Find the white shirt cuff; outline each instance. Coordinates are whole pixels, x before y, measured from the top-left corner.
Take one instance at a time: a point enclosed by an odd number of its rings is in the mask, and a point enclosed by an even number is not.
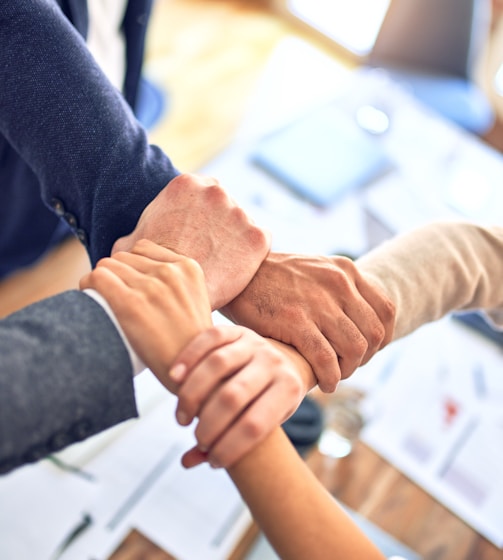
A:
[[[133,370],[133,377],[145,370],[146,366],[139,357],[129,342],[113,311],[106,300],[94,289],[86,289],[82,291],[96,301],[106,312],[118,331],[129,354]]]

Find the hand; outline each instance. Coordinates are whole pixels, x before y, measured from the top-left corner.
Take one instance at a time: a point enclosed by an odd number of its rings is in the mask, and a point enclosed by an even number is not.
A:
[[[352,261],[344,257],[307,256],[271,253],[261,266],[252,281],[238,297],[220,311],[236,323],[247,326],[264,336],[279,340],[296,348],[312,366],[322,392],[334,392],[339,379],[349,377],[357,367],[367,362],[374,353],[391,340],[393,331],[395,311],[392,302],[361,275]]]
[[[202,270],[196,262],[146,240],[134,244],[131,253],[118,252],[113,257],[100,260],[95,269],[81,280],[80,289],[92,288],[98,291],[109,304],[132,346],[142,360],[168,389],[175,393],[177,387],[168,376],[173,360],[179,352],[195,335],[211,326],[211,311]]]
[[[177,417],[181,424],[188,425],[196,415],[200,418],[195,431],[198,446],[187,453],[183,459],[184,466],[192,467],[207,459],[215,467],[228,467],[242,457],[289,417],[296,410],[307,390],[305,383],[289,357],[260,336],[246,328],[234,326],[216,326],[198,335],[178,356],[171,374],[174,381],[179,383]]]
[[[146,238],[197,261],[203,269],[212,309],[217,309],[238,295],[246,286],[268,253],[270,245],[270,237],[251,222],[243,210],[232,201],[215,179],[186,174],[174,178],[144,210],[134,231],[129,235],[117,240],[113,247],[112,254],[118,251],[129,251],[136,241],[142,238]]]

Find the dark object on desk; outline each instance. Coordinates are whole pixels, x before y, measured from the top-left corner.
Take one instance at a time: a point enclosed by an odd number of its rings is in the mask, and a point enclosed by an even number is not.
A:
[[[301,456],[304,456],[317,442],[321,434],[323,426],[323,418],[320,406],[312,399],[306,396],[297,410],[282,426],[289,439]]]
[[[378,140],[360,127],[354,118],[341,110],[333,103],[320,106],[291,123],[261,139],[252,154],[252,161],[264,169],[304,198],[322,208],[331,205],[348,192],[368,184],[390,169],[391,165]]]
[[[453,314],[453,318],[458,321],[477,331],[502,347],[503,347],[503,330],[499,330],[495,328],[487,321],[482,313],[476,311],[474,312],[462,312]]]

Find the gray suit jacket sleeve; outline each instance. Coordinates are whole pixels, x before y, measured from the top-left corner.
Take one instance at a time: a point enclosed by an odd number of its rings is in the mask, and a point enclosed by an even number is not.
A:
[[[0,473],[5,473],[21,465],[35,461],[70,444],[84,439],[120,422],[137,415],[130,358],[118,332],[101,306],[85,294],[77,291],[70,291],[30,306],[0,321]]]

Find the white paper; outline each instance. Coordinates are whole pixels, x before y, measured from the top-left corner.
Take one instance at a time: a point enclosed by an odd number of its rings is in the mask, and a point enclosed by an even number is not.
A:
[[[212,469],[206,465],[187,470],[182,467],[180,460],[183,453],[194,445],[193,427],[182,428],[175,421],[175,400],[147,370],[135,382],[142,415],[139,419],[129,421],[105,434],[76,445],[57,457],[81,468],[86,477],[61,470],[47,460],[19,469],[0,479],[0,558],[49,560],[71,531],[80,524],[84,513],[91,515],[92,524],[76,538],[59,558],[66,560],[89,558],[106,560],[134,527],[180,560],[199,558],[210,560],[226,560],[250,526],[252,517],[225,471]]]
[[[503,378],[501,374],[503,355],[502,348],[447,318],[435,324],[428,325],[396,344],[392,371],[380,386],[378,381],[368,400],[372,403],[373,416],[362,434],[361,439],[497,546],[503,547],[503,403]]]
[[[90,511],[98,489],[95,484],[79,476],[71,475],[59,470],[45,460],[44,462],[24,467],[0,478],[0,558],[12,560],[34,558],[42,560],[49,559],[66,537],[82,520],[83,514]]]

